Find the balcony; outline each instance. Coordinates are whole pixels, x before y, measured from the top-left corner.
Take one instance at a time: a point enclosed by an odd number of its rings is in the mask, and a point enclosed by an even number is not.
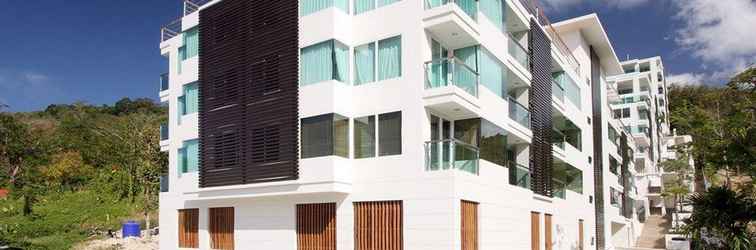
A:
[[[478,44],[479,31],[477,25],[478,1],[472,0],[425,0],[425,10],[423,18],[424,27],[437,38],[450,48],[461,48],[473,45]]]
[[[184,16],[191,14],[197,11],[204,5],[212,1],[213,0],[184,0]]]
[[[182,32],[182,18],[178,18],[170,23],[165,25],[161,27],[161,42],[164,42],[178,35]],[[191,14],[199,10],[203,6],[212,0],[184,0],[184,5],[183,16]]]
[[[511,34],[512,33],[507,33],[509,37],[508,42],[508,51],[511,56],[528,72],[530,72],[530,68],[529,55],[528,49],[517,41],[518,39]]]
[[[160,177],[159,181],[160,187],[160,192],[169,192],[169,175],[167,174],[162,174]]]
[[[425,82],[425,93],[424,98],[428,107],[450,116],[454,119],[460,119],[476,117],[479,106],[477,102],[479,86],[479,76],[478,72],[458,59],[452,58],[425,62],[426,77]]]
[[[513,162],[508,163],[509,173],[509,184],[517,186],[524,188],[529,189],[531,188],[531,178],[529,168],[520,164]]]
[[[649,186],[648,189],[648,193],[651,194],[661,194],[662,191],[660,186]]]
[[[509,96],[509,117],[516,122],[521,125],[529,129],[530,129],[530,112],[528,108],[518,102],[513,98]]]
[[[160,92],[168,90],[169,86],[169,75],[168,73],[164,73],[160,75]]]
[[[564,103],[565,93],[565,89],[558,83],[554,80],[552,78],[552,93],[555,98],[561,103]]]
[[[565,199],[566,197],[566,193],[567,187],[566,183],[558,179],[554,178],[552,178],[553,188],[553,196],[558,198]]]
[[[455,139],[448,139],[446,140],[439,140],[429,141],[425,143],[426,159],[426,171],[437,171],[454,169],[477,175],[479,174],[479,148]]]

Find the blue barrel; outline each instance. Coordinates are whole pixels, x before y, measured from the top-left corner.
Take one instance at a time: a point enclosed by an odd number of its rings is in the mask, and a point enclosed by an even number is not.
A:
[[[123,224],[122,232],[123,238],[134,237],[140,237],[141,235],[140,224],[135,222],[136,221],[129,221]]]

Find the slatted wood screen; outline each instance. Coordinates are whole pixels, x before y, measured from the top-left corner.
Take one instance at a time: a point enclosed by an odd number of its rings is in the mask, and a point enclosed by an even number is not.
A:
[[[461,201],[461,228],[462,250],[478,250],[478,203],[467,201]]]
[[[199,213],[199,209],[182,209],[178,211],[178,227],[179,248],[199,248],[198,229]]]
[[[579,220],[578,236],[579,236],[578,250],[584,250],[584,222],[583,220]]]
[[[221,249],[225,250],[230,249],[234,249],[234,207],[225,207],[223,208],[209,208],[209,227],[211,242],[211,249]]]
[[[531,249],[534,250],[540,250],[540,213],[535,212],[531,212]]]
[[[551,250],[553,249],[552,244],[553,244],[552,237],[552,215],[550,214],[545,214],[544,226],[545,228],[545,249],[547,250]]]
[[[531,87],[529,91],[529,105],[531,122],[532,140],[530,148],[530,155],[531,163],[530,167],[533,178],[531,182],[531,187],[534,192],[544,196],[553,197],[552,184],[553,160],[552,147],[552,133],[553,129],[552,106],[552,73],[551,41],[547,34],[541,29],[541,26],[533,18],[530,23],[531,29],[529,35],[531,71],[532,75]]]
[[[298,250],[336,250],[336,203],[324,203],[322,204],[300,204],[296,206],[297,239]]]
[[[354,203],[354,211],[355,217],[354,222],[355,246],[355,250],[403,250],[403,218],[402,201],[382,201],[380,202],[358,202]]]

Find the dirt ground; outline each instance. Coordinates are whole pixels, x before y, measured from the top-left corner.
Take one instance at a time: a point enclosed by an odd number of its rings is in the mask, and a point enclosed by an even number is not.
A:
[[[148,230],[144,230],[142,233],[143,238],[131,238],[125,239],[121,238],[121,232],[117,232],[114,238],[97,239],[86,241],[75,249],[90,250],[155,250],[159,249],[159,235],[153,235],[149,240],[144,236],[148,234]]]

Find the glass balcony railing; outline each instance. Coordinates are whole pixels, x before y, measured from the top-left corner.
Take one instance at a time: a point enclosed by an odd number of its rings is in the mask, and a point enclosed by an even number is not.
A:
[[[508,42],[508,50],[509,54],[513,56],[520,65],[529,70],[530,69],[529,58],[529,53],[525,46],[523,46],[519,43],[515,37],[508,33],[509,37]]]
[[[479,73],[475,70],[458,59],[454,58],[436,60],[425,63],[426,75],[426,89],[442,87],[453,85],[463,90],[476,97],[478,96],[479,82]]]
[[[513,98],[509,96],[509,117],[520,124],[525,127],[530,128],[530,112],[528,108],[518,102]]]
[[[477,20],[478,6],[478,0],[425,0],[425,9],[430,9],[454,3],[455,4],[474,20]]]
[[[160,75],[160,91],[164,91],[168,90],[169,86],[169,74],[167,73],[165,73]]]
[[[161,141],[170,139],[169,138],[169,128],[167,123],[164,123],[160,125],[160,139]]]
[[[563,182],[557,179],[552,179],[553,187],[553,196],[556,197],[563,199],[567,198],[566,197],[566,195],[567,185]]]
[[[445,140],[438,140],[430,141],[425,143],[426,155],[426,171],[434,171],[454,169],[471,173],[472,174],[479,174],[479,148],[455,139],[449,139]]]
[[[558,101],[564,103],[565,92],[564,88],[558,83],[554,80],[552,80],[552,93],[554,97],[556,97]]]
[[[566,137],[563,133],[556,129],[553,129],[552,139],[552,144],[563,150],[565,149]]]
[[[531,188],[531,178],[529,168],[525,166],[510,161],[508,165],[509,171],[509,184],[517,186],[524,188],[529,189]]]

